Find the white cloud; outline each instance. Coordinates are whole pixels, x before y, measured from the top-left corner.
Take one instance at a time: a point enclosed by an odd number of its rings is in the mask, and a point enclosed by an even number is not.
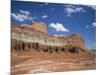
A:
[[[94,21],[92,24],[93,27],[96,27],[96,23]]]
[[[58,34],[60,35],[56,34],[53,36],[58,37],[64,36],[66,35],[62,35]]]
[[[94,5],[88,5],[88,7],[93,8],[91,9],[96,10],[96,6]]]
[[[30,13],[29,11],[21,10],[20,9],[20,13],[27,15],[31,14]]]
[[[77,7],[73,5],[64,5],[65,7],[65,9],[64,9],[67,14],[67,16],[71,16],[72,14],[77,13],[83,12],[84,14],[85,10],[83,7],[78,7],[80,6]]]
[[[40,18],[47,18],[49,16],[46,15],[44,15]]]
[[[49,27],[53,28],[54,29],[59,32],[59,31],[64,32],[68,32],[70,31],[61,24],[59,23],[51,23]]]
[[[30,12],[22,10],[20,10],[20,13],[11,13],[11,15],[14,19],[19,21],[22,22],[26,20],[31,20],[32,22],[33,18],[33,17],[30,16]]]
[[[21,14],[19,14],[11,13],[11,15],[14,19],[19,21],[22,22],[29,17],[26,16]]]

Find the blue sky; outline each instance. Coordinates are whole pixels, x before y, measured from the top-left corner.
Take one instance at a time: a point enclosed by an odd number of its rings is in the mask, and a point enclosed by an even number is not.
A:
[[[49,35],[54,35],[58,36],[67,35],[75,33],[80,33],[83,38],[85,42],[85,47],[90,48],[95,48],[96,46],[96,14],[95,16],[96,12],[96,6],[92,5],[91,6],[89,5],[79,5],[65,4],[49,3],[45,3],[33,2],[17,1],[12,1],[11,4],[11,21],[16,23],[19,24],[33,24],[31,23],[35,21],[38,22],[44,22],[46,23],[48,27],[48,31]]]

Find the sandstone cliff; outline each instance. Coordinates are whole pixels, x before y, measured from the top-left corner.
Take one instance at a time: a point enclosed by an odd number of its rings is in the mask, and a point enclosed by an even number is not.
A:
[[[58,38],[63,41],[64,41],[70,45],[76,46],[79,47],[84,48],[84,41],[81,35],[77,33],[75,34],[71,34],[71,35],[56,37]]]
[[[45,24],[40,22],[38,23],[36,22],[31,25],[24,24],[20,25],[13,25],[11,29],[11,63],[11,74],[13,75],[18,74],[33,73],[33,70],[40,69],[46,69],[55,72],[62,71],[85,70],[90,69],[88,70],[94,69],[96,68],[95,64],[96,64],[95,60],[95,56],[93,52],[92,53],[86,49],[84,47],[84,41],[80,34],[77,34],[79,33],[63,36],[59,36],[61,37],[55,36],[50,36],[47,31],[47,28]]]
[[[84,48],[84,41],[80,34],[77,34],[79,33],[64,36],[58,37],[48,35],[47,28],[46,24],[41,22],[33,22],[32,25],[22,24],[23,25],[13,26],[11,32],[12,30],[12,37],[11,37],[14,41],[14,39],[20,41],[27,43],[35,43],[33,42],[38,43],[41,45],[50,46],[59,46],[59,47],[63,46],[63,47],[67,45],[76,46],[74,47]],[[17,43],[18,45],[18,42]]]
[[[32,27],[36,30],[47,34],[48,33],[47,30],[47,25],[45,23],[41,22],[33,22],[32,25]]]

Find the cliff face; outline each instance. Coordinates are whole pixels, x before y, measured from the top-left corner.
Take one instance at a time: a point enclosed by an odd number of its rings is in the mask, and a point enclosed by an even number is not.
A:
[[[15,46],[17,42],[18,45],[18,41],[20,44],[20,41],[26,44],[25,45],[27,44],[25,43],[38,43],[39,45],[48,46],[55,46],[58,47],[56,46],[62,47],[60,46],[65,47],[66,46],[67,48],[67,45],[76,46],[74,47],[84,48],[84,41],[81,36],[80,34],[74,34],[66,36],[56,37],[58,36],[54,37],[56,36],[49,36],[47,31],[47,27],[46,24],[45,24],[41,22],[37,23],[39,22],[35,22],[31,25],[27,25],[25,24],[18,26],[13,26],[11,32],[12,30],[12,41],[14,46]],[[16,42],[13,42],[13,40],[16,40]],[[20,45],[22,45],[21,43]]]
[[[36,30],[47,34],[48,33],[47,30],[47,25],[45,23],[41,22],[33,22],[32,27]]]
[[[13,25],[11,29],[11,63],[11,74],[13,75],[17,74],[21,74],[30,73],[31,70],[33,75],[33,70],[41,69],[41,68],[45,70],[45,69],[49,70],[53,72],[55,72],[62,71],[60,72],[67,71],[80,70],[91,69],[95,69],[95,56],[93,54],[94,54],[92,51],[92,54],[88,51],[85,49],[84,48],[84,41],[80,34],[74,34],[63,36],[57,37],[59,36],[52,36],[48,35],[46,26],[42,23],[33,23],[32,25],[28,25],[24,24],[20,25]],[[39,71],[36,73],[40,72],[42,71]]]
[[[58,37],[56,38],[60,38],[59,39],[64,41],[70,45],[76,46],[77,47],[84,48],[84,41],[80,34],[76,33],[77,34],[68,35],[70,36],[64,36]]]

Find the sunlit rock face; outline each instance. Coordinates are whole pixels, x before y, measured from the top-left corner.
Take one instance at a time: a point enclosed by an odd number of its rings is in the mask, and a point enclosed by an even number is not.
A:
[[[14,26],[13,24],[12,28],[11,32],[12,30],[12,34],[11,36],[13,45],[11,46],[15,46],[11,48],[17,49],[16,48],[16,47],[20,49],[20,46],[23,51],[23,48],[27,49],[25,48],[28,47],[28,49],[32,49],[33,46],[32,46],[34,42],[34,46],[35,44],[37,45],[38,43],[38,47],[41,46],[43,46],[44,49],[44,46],[48,46],[46,47],[51,46],[53,50],[54,47],[63,47],[64,49],[65,45],[67,48],[67,45],[76,46],[74,47],[84,48],[84,41],[81,36],[80,34],[74,34],[66,36],[59,36],[61,37],[56,36],[52,36],[48,35],[47,29],[47,25],[45,23],[39,22],[33,22],[32,25],[23,24],[21,25]],[[26,47],[22,47],[25,46],[26,46]],[[55,49],[56,51],[56,48]]]
[[[45,23],[41,22],[33,22],[32,24],[32,28],[33,28],[37,31],[43,32],[43,33],[47,34],[48,33],[47,30],[47,25]]]
[[[61,40],[65,41],[67,44],[72,45],[77,47],[84,48],[84,41],[80,34],[76,33],[77,34],[73,34],[66,36],[56,37],[59,38]]]

